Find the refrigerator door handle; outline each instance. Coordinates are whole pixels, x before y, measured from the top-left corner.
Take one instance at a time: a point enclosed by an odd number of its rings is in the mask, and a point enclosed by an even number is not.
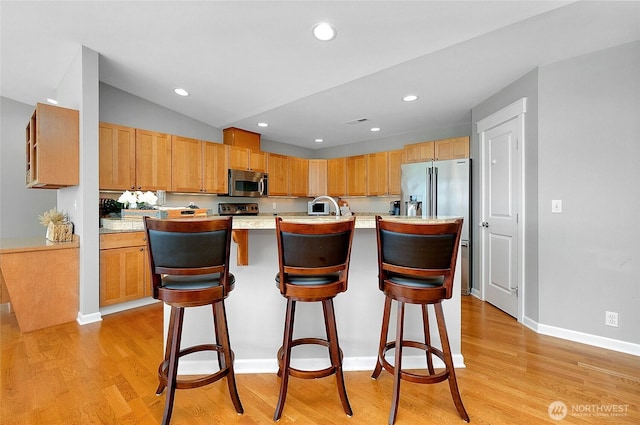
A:
[[[434,202],[433,211],[433,216],[438,216],[438,167],[433,167],[434,171],[435,178],[435,182],[432,189],[433,191],[433,204]]]
[[[433,176],[432,172],[433,170],[430,166],[427,170],[428,177],[427,184],[427,188],[426,192],[427,198],[427,203],[426,208],[427,216],[430,217],[432,216],[433,200],[433,195],[432,191],[433,185]]]

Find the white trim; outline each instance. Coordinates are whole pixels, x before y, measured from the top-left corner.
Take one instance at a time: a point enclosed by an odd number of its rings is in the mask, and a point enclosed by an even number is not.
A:
[[[481,133],[505,122],[527,112],[527,98],[525,97],[520,99],[485,118],[477,122],[477,133]]]
[[[77,321],[80,325],[85,325],[102,321],[102,318],[100,312],[88,314],[85,315],[80,312],[78,312]]]
[[[541,324],[537,324],[535,329],[538,333],[571,341],[585,344],[602,348],[609,350],[640,356],[640,344],[636,344],[628,342],[571,330]]]
[[[146,297],[144,298],[138,299],[123,303],[121,303],[103,307],[100,308],[100,313],[103,315],[107,315],[124,311],[139,307],[145,306],[161,302],[151,297]]]
[[[274,359],[248,359],[247,360],[237,359],[234,362],[234,371],[238,374],[263,373],[277,373],[278,367],[275,357]],[[179,374],[190,375],[195,375],[212,373],[218,370],[218,365],[217,360],[185,360],[179,361]],[[376,357],[345,357],[343,360],[343,371],[373,371],[376,363]],[[292,362],[295,367],[304,370],[309,370],[326,368],[329,365],[328,358],[310,358],[308,359],[297,359]],[[426,368],[426,358],[423,354],[413,356],[403,356],[403,369],[421,369]],[[452,355],[455,368],[465,368],[464,359],[461,353]],[[433,365],[437,368],[441,368],[445,366],[440,359],[435,356]]]

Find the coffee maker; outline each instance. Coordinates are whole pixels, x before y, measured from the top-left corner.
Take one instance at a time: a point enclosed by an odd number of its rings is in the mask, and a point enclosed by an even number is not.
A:
[[[390,203],[389,210],[389,214],[392,215],[400,215],[400,200],[396,200],[398,201],[391,201]]]

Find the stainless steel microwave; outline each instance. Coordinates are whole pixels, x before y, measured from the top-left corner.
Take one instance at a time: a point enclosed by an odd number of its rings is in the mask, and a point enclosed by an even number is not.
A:
[[[329,215],[330,213],[330,207],[329,202],[318,202],[314,203],[312,202],[308,202],[308,215]]]
[[[244,170],[228,169],[228,196],[245,197],[264,197],[268,196],[268,173]]]

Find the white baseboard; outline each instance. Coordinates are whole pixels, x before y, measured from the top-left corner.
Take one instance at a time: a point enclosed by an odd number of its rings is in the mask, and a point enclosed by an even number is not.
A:
[[[546,335],[602,348],[614,351],[640,356],[640,344],[636,344],[609,338],[551,326],[536,323],[532,321],[529,321],[528,327],[539,333]],[[534,323],[536,327],[532,327]]]
[[[79,312],[78,311],[77,322],[81,325],[85,325],[102,321],[102,317],[100,313],[100,312],[95,313],[87,314],[86,315]]]
[[[277,361],[274,357],[273,359],[249,359],[251,360],[236,359],[234,365],[235,373],[240,374],[263,373],[276,373],[278,369]],[[190,375],[196,375],[213,373],[219,368],[216,360],[191,360],[185,359],[180,361],[179,366],[179,374]],[[376,357],[345,357],[343,360],[343,371],[373,371],[376,363]],[[291,364],[295,367],[304,370],[312,370],[324,368],[329,366],[328,359],[324,358],[311,358],[307,359],[297,359]],[[403,369],[422,369],[426,367],[425,355],[417,355],[415,356],[403,356]],[[453,354],[454,368],[465,368],[464,359],[462,354]],[[438,358],[434,358],[434,365],[437,369],[443,367],[443,362]]]

